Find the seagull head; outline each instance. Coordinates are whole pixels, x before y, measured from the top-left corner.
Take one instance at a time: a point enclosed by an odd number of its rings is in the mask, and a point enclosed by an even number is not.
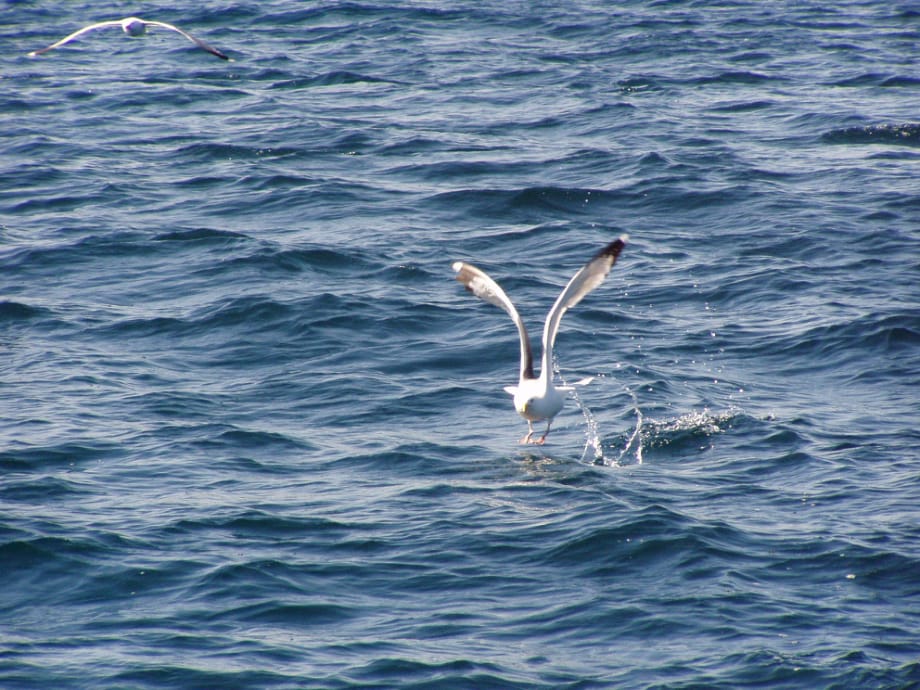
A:
[[[549,400],[543,396],[535,395],[518,400],[516,405],[518,413],[524,418],[533,421],[551,419],[559,411],[555,400]]]
[[[129,17],[121,20],[121,27],[126,34],[133,37],[139,36],[145,34],[147,29],[146,22],[136,17]]]
[[[549,420],[553,419],[563,406],[564,398],[556,388],[552,386],[545,390],[537,379],[526,380],[523,385],[519,386],[515,398],[515,408],[522,417],[530,421]]]

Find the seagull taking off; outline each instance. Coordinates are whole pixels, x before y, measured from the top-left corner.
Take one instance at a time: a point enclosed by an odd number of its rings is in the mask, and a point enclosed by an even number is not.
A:
[[[194,43],[200,48],[224,60],[231,60],[228,56],[199,38],[195,37],[173,25],[157,21],[146,21],[132,16],[124,19],[101,22],[89,25],[42,49],[32,51],[27,55],[34,57],[64,45],[87,33],[97,29],[120,26],[125,34],[134,37],[145,34],[149,26],[161,27],[178,33]]]
[[[553,419],[563,406],[564,400],[563,393],[573,389],[569,387],[555,387],[552,381],[552,367],[553,345],[564,313],[602,283],[616,261],[628,238],[624,234],[601,250],[573,276],[561,293],[547,315],[542,338],[542,358],[540,376],[535,377],[533,367],[533,356],[527,331],[516,309],[501,287],[484,272],[472,265],[458,261],[452,264],[457,280],[476,296],[501,308],[509,314],[517,327],[520,338],[520,372],[518,386],[505,386],[504,390],[513,396],[516,410],[528,423],[528,433],[521,439],[521,443],[544,443]],[[537,441],[533,440],[533,421],[547,421],[546,431]]]

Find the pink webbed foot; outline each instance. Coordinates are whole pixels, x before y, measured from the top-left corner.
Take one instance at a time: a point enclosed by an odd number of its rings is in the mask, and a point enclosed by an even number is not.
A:
[[[550,432],[551,422],[547,423],[547,428],[543,435],[538,440],[534,442],[537,444],[542,445],[544,444],[549,433]]]

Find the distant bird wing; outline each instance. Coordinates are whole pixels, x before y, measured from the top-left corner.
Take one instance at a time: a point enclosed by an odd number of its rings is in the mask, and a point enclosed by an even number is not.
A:
[[[204,41],[173,25],[164,22],[154,21],[146,21],[146,25],[157,26],[171,30],[178,33],[197,45],[200,48],[224,60],[230,60],[229,56],[220,51]]]
[[[453,263],[452,267],[457,273],[456,279],[475,295],[492,304],[499,307],[509,314],[517,327],[520,339],[520,380],[535,378],[533,371],[533,357],[529,337],[523,322],[513,304],[499,285],[485,273],[471,264],[458,261]]]
[[[89,25],[42,49],[33,51],[28,54],[31,58],[59,47],[74,40],[84,34],[97,29],[115,26],[121,26],[121,20],[109,21],[101,22]]]
[[[602,249],[583,267],[572,278],[563,290],[550,310],[546,320],[543,336],[543,344],[544,357],[551,353],[562,317],[567,309],[576,305],[590,292],[600,285],[608,274],[625,245],[628,235],[623,235]]]

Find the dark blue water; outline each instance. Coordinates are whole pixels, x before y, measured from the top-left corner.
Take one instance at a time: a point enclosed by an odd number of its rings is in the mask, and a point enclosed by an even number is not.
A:
[[[0,688],[903,688],[920,686],[920,79],[920,11],[914,2],[403,2],[206,2],[143,10],[116,3],[5,3],[0,104]],[[490,272],[516,301],[533,334],[564,283],[595,251],[625,231],[631,239],[606,282],[566,315],[557,343],[557,380],[595,379],[568,401],[544,447],[517,445],[526,427],[501,387],[517,382],[517,335],[508,316],[469,295],[453,279],[452,260],[469,261]],[[133,13],[185,27],[234,57],[225,63],[163,29],[133,39],[109,28],[34,59],[25,56],[90,22]]]

